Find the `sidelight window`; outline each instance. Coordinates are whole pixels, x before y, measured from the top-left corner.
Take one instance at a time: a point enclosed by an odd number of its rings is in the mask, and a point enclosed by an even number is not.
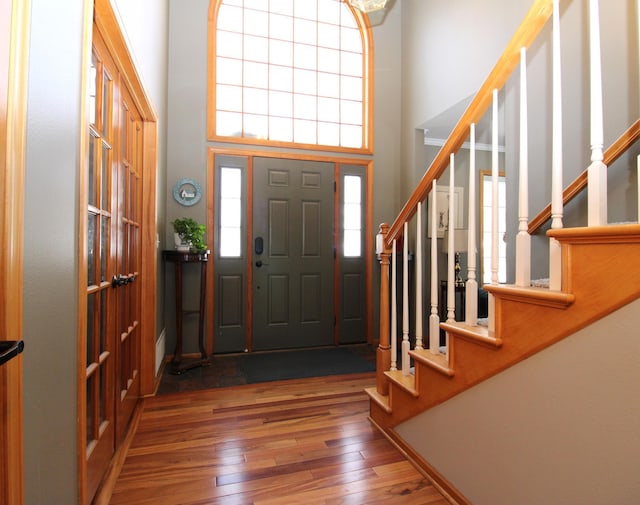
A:
[[[343,236],[344,238],[343,251],[345,257],[360,257],[362,254],[362,209],[363,205],[362,198],[362,177],[353,175],[345,175],[344,179],[343,202],[344,207],[343,212]]]
[[[220,173],[220,207],[219,218],[220,240],[220,257],[241,257],[241,252],[242,208],[242,173],[240,168],[228,168],[222,167]]]

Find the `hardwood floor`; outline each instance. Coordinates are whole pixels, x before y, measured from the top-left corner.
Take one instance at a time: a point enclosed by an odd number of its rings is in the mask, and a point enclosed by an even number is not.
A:
[[[368,420],[369,402],[363,389],[375,383],[375,373],[366,373],[266,383],[158,396],[146,399],[139,425],[110,501],[111,505],[198,505],[213,504],[236,505],[271,505],[424,504],[445,505],[449,503]]]

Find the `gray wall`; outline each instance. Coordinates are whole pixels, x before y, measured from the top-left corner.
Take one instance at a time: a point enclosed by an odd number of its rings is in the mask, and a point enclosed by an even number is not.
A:
[[[422,140],[422,131],[415,131],[424,122],[435,117],[476,92],[491,70],[505,46],[531,4],[530,0],[485,0],[481,2],[470,2],[463,0],[402,0],[402,56],[403,66],[402,99],[402,159],[405,199],[409,195],[427,167],[420,155]]]
[[[408,197],[435,155],[434,148],[422,145],[422,130],[417,128],[426,121],[439,115],[476,91],[485,79],[508,41],[530,7],[530,0],[490,0],[470,4],[461,0],[445,1],[403,0],[402,47],[403,68],[402,165],[404,198]],[[605,135],[605,147],[609,145],[639,116],[637,20],[636,6],[625,0],[612,0],[601,6]],[[586,1],[562,2],[561,13],[563,99],[564,187],[589,165],[589,116],[587,107],[589,99],[587,38],[579,34],[587,27]],[[533,217],[550,202],[551,192],[550,168],[551,104],[550,85],[547,80],[551,72],[550,21],[539,39],[531,47],[528,54],[529,108],[529,165],[530,173],[529,218]],[[511,260],[508,267],[508,281],[513,283],[514,243],[517,227],[519,71],[517,69],[500,94],[501,129],[504,133],[505,154],[499,165],[507,174],[508,253]],[[637,220],[637,172],[634,161],[640,149],[637,145],[609,170],[609,222]],[[533,238],[533,278],[548,277],[548,246],[543,231]],[[565,227],[586,225],[586,192],[565,208]],[[457,160],[456,169],[467,170]],[[490,109],[483,120],[490,119]]]
[[[80,119],[83,0],[32,0],[28,104],[25,197],[24,290],[24,411],[25,501],[26,505],[78,504],[77,454],[79,450],[77,446],[77,350],[78,242],[79,142],[80,132],[85,126]],[[161,53],[166,43],[166,31],[161,28],[164,2],[152,2],[159,16],[140,19],[137,29],[141,38],[149,37],[148,43]],[[156,110],[161,110],[166,100],[162,90],[164,77],[159,57],[152,65],[143,53],[136,58],[147,61],[142,73],[153,101],[161,105]]]
[[[166,186],[164,195],[166,206],[166,223],[165,232],[161,239],[164,249],[174,249],[172,220],[182,217],[189,217],[206,224],[207,174],[206,114],[207,53],[207,40],[208,0],[169,0],[168,103],[168,128]],[[160,265],[166,274],[166,293],[164,311],[166,315],[166,352],[173,355],[175,344],[175,306],[173,264]],[[175,202],[172,193],[175,183],[182,178],[192,178],[199,182],[202,189],[202,197],[199,203],[190,207],[184,207]],[[199,291],[192,286],[199,286],[195,268],[183,268],[184,306],[190,308],[197,307],[197,299],[193,294]],[[197,341],[189,336],[197,335],[197,318],[191,317],[184,320],[184,352],[197,352]]]
[[[640,301],[636,301],[521,363],[399,426],[397,432],[420,453],[474,505],[633,505],[640,499],[640,441],[636,422],[640,416],[640,401],[634,386],[640,382],[640,347],[637,340],[637,317]]]
[[[166,205],[165,196],[167,184],[166,168],[167,164],[166,152],[167,138],[167,102],[168,40],[169,6],[168,0],[115,0],[115,6],[122,19],[123,29],[144,86],[153,105],[157,117],[158,135],[157,196],[156,206],[158,227],[158,240],[165,235],[166,219]],[[157,337],[164,331],[165,325],[164,299],[165,285],[162,263],[161,247],[158,247],[158,263],[156,322]]]
[[[632,3],[625,0],[610,0],[601,4],[601,24],[604,108],[604,144],[606,149],[640,114],[638,87],[638,53],[637,14]],[[588,23],[587,1],[563,2],[561,10],[563,116],[563,188],[590,165],[589,65],[587,31]],[[529,217],[535,216],[551,200],[551,111],[551,97],[549,80],[551,75],[551,28],[549,23],[539,40],[530,48],[528,56],[529,116],[529,183],[532,189],[529,199]],[[515,218],[508,220],[508,246],[513,254],[517,226],[518,148],[518,125],[519,73],[517,71],[506,87],[506,169],[511,176],[507,178],[507,214]],[[637,171],[635,167],[635,156],[640,152],[637,144],[630,154],[609,169],[609,222],[637,220]],[[539,233],[532,239],[532,277],[548,277],[548,245],[544,233]],[[586,192],[565,208],[564,227],[586,226]],[[509,269],[509,280],[513,281],[513,261]]]
[[[77,290],[77,212],[80,111],[81,44],[83,0],[64,0],[54,3],[44,0],[32,0],[27,131],[24,255],[24,408],[25,500],[27,504],[77,503]],[[54,55],[68,55],[62,59]]]

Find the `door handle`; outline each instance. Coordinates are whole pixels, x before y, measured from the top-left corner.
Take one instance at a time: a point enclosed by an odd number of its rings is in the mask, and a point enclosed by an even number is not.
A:
[[[113,288],[117,288],[117,287],[125,285],[134,281],[134,277],[132,275],[131,277],[121,274],[118,276],[114,275],[111,283]]]
[[[0,341],[0,365],[4,364],[22,352],[24,348],[24,343],[21,339],[17,341]]]
[[[264,247],[264,242],[262,237],[258,237],[255,239],[255,243],[254,248],[255,254],[260,255],[263,253]]]
[[[255,265],[257,268],[261,268],[263,266],[267,266],[270,264],[266,263],[265,264],[262,260],[257,260],[255,263]]]

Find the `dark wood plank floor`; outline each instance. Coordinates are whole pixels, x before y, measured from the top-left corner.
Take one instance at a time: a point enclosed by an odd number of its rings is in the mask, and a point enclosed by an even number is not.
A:
[[[198,505],[213,504],[236,505],[267,505],[426,504],[445,505],[449,503],[368,421],[368,398],[362,389],[376,383],[373,373],[258,384],[158,396],[146,399],[138,428],[110,501],[111,505]]]

